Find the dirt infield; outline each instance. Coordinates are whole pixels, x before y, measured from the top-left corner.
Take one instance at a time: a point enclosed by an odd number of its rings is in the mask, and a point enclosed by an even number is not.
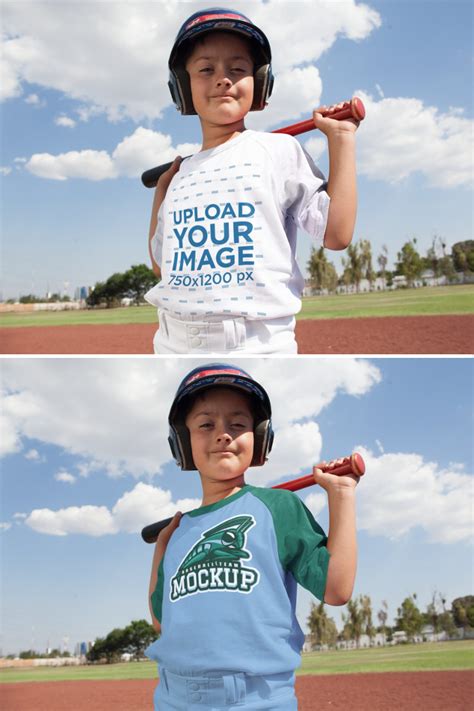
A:
[[[296,688],[299,704],[299,711],[314,711],[319,708],[334,711],[419,711],[424,708],[433,711],[470,711],[474,695],[474,673],[469,671],[447,671],[443,672],[384,673],[297,677]],[[151,711],[155,682],[151,680],[137,681],[97,681],[34,682],[2,685],[3,709],[9,711]]]
[[[470,354],[474,351],[474,315],[452,315],[448,316],[401,317],[305,320],[297,322],[296,333],[300,354]],[[124,325],[94,325],[0,328],[1,353],[9,354],[151,354],[153,337],[156,330],[156,324],[128,324]]]

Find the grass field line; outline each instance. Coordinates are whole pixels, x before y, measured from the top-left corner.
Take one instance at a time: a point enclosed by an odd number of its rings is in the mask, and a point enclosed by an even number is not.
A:
[[[428,287],[406,290],[345,295],[341,294],[315,297],[305,297],[302,302],[302,310],[297,316],[298,320],[305,319],[407,316],[450,315],[474,314],[474,284],[448,287]],[[70,325],[135,324],[148,324],[157,323],[156,307],[145,305],[145,306],[108,309],[54,312],[0,313],[0,326],[5,327],[54,326]]]
[[[315,652],[303,654],[301,667],[297,671],[297,675],[316,675],[421,671],[474,670],[474,641],[466,641],[409,645],[402,645],[391,648],[377,648],[354,650],[332,650],[325,652]],[[75,667],[41,667],[21,669],[12,668],[0,670],[0,682],[9,683],[52,681],[155,679],[157,675],[157,668],[155,662],[148,661],[136,663],[132,662],[109,665],[94,665]]]

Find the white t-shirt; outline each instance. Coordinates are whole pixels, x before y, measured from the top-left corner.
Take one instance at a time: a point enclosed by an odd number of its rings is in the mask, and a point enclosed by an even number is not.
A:
[[[324,177],[294,137],[246,130],[234,139],[185,159],[171,182],[158,214],[157,230],[152,242],[152,253],[162,272],[162,281],[144,295],[149,302],[179,318],[194,317],[238,316],[250,319],[270,319],[293,315],[300,310],[304,280],[296,261],[296,237],[298,228],[306,230],[318,246],[322,246],[327,220],[329,197],[325,191]]]

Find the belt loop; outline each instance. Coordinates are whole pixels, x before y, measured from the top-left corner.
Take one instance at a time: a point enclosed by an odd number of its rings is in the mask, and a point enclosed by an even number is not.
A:
[[[228,350],[234,349],[236,346],[236,342],[235,321],[232,319],[224,319],[222,323],[223,323],[225,342],[225,349]]]
[[[241,672],[236,674],[228,674],[222,676],[225,693],[226,704],[231,704],[244,702],[246,697],[246,691],[245,676]]]
[[[161,329],[162,327],[166,337],[170,338],[169,337],[169,333],[165,313],[164,311],[160,309],[158,313],[159,319],[159,323]]]

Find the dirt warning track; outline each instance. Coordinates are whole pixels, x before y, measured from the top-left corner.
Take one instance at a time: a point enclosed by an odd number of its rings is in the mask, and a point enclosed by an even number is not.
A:
[[[300,354],[472,354],[474,347],[474,315],[444,315],[437,316],[302,320],[297,322],[296,333]],[[92,325],[0,328],[1,353],[8,354],[153,354],[152,340],[156,330],[156,324],[128,324],[124,325]]]
[[[470,671],[443,671],[433,672],[353,674],[322,676],[297,676],[296,685],[299,711],[314,711],[319,708],[332,711],[419,711],[424,708],[433,711],[470,711],[474,694],[474,673]],[[3,708],[10,711],[152,711],[153,692],[156,684],[154,680],[128,681],[83,681],[33,682],[1,685]]]

